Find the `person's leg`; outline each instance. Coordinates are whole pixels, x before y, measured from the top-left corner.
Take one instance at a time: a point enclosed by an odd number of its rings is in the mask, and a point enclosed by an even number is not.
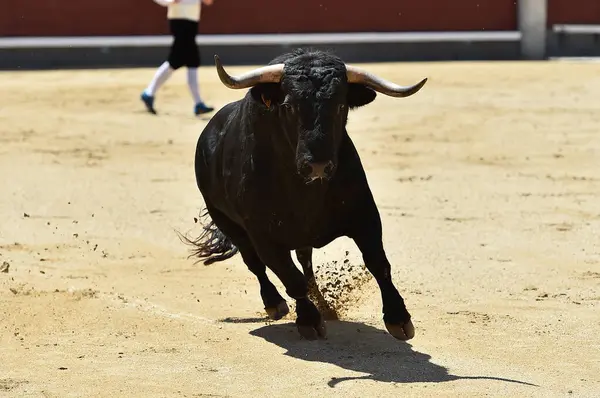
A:
[[[156,93],[167,80],[172,76],[173,72],[183,65],[185,53],[185,43],[182,39],[182,30],[181,21],[173,20],[169,20],[170,31],[173,37],[173,41],[170,48],[167,60],[159,67],[150,83],[141,96],[141,98],[149,112],[156,114],[156,111],[154,107],[154,101]]]
[[[188,28],[186,36],[186,53],[187,57],[186,61],[187,71],[187,81],[189,89],[194,101],[194,113],[197,115],[210,112],[214,110],[214,108],[208,106],[202,101],[198,81],[198,68],[200,65],[200,53],[196,41],[196,36],[198,29],[198,22],[189,21],[187,25]]]
[[[202,100],[200,94],[199,86],[197,76],[197,67],[188,67],[187,72],[187,80],[190,91],[194,100],[195,107],[194,108],[194,113],[197,115],[211,112],[215,109],[206,105]]]
[[[187,80],[188,86],[193,98],[195,104],[202,102],[201,100],[200,93],[197,76],[197,67],[187,67]]]
[[[141,98],[149,112],[156,114],[156,110],[154,108],[154,98],[156,93],[160,88],[171,76],[174,70],[168,61],[165,61],[158,69],[149,84],[143,92]]]

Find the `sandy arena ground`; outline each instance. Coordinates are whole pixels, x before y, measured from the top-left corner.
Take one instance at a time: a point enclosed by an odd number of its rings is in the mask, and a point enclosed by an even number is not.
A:
[[[196,139],[209,118],[195,119],[183,72],[175,74],[156,100],[160,116],[146,115],[137,97],[155,70],[72,71],[0,73],[0,264],[5,272],[0,273],[0,397],[352,397],[441,396],[600,397],[600,64],[549,62],[544,63],[461,63],[366,65],[368,69],[404,85],[431,77],[421,93],[405,100],[380,96],[373,104],[352,113],[348,128],[361,154],[384,224],[384,237],[395,280],[413,316],[417,334],[407,345],[385,333],[378,288],[371,278],[350,292],[333,292],[331,298],[345,313],[342,321],[329,323],[329,339],[315,342],[301,340],[290,316],[274,324],[264,320],[258,285],[239,257],[207,267],[187,259],[188,250],[174,232],[199,232],[194,220],[203,204],[194,179],[193,162]],[[351,241],[342,239],[317,252],[315,263],[353,277],[361,272],[361,256]],[[200,72],[203,97],[218,108],[244,94],[222,87],[212,66]],[[322,269],[316,276],[321,285],[332,284]],[[234,74],[248,68],[230,68]]]

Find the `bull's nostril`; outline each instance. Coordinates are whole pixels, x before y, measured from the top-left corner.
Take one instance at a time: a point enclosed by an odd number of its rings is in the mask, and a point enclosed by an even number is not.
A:
[[[310,164],[308,163],[303,163],[299,170],[299,174],[306,177],[312,174],[312,170],[313,170]]]
[[[311,170],[309,176],[311,178],[324,178],[328,176],[332,172],[333,168],[333,164],[330,160],[329,162],[317,163],[309,163],[308,165]]]

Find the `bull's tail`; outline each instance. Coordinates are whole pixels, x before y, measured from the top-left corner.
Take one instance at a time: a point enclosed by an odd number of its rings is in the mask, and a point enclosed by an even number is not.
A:
[[[203,261],[203,265],[209,265],[213,263],[226,260],[236,255],[240,251],[233,243],[216,225],[206,210],[200,217],[200,223],[204,224],[203,230],[199,236],[195,238],[189,238],[179,233],[178,234],[183,243],[187,244],[192,247],[191,252],[188,258],[195,257],[199,258],[197,262]],[[202,223],[203,219],[208,220],[208,223]]]

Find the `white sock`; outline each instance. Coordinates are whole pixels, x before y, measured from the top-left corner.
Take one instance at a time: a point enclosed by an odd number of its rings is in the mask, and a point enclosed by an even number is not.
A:
[[[171,67],[168,61],[165,61],[158,69],[155,74],[152,80],[148,86],[145,90],[145,93],[150,96],[154,96],[157,91],[171,76],[174,70]]]
[[[189,89],[196,104],[200,103],[201,101],[199,90],[197,75],[197,68],[188,68],[187,71],[187,81]]]

